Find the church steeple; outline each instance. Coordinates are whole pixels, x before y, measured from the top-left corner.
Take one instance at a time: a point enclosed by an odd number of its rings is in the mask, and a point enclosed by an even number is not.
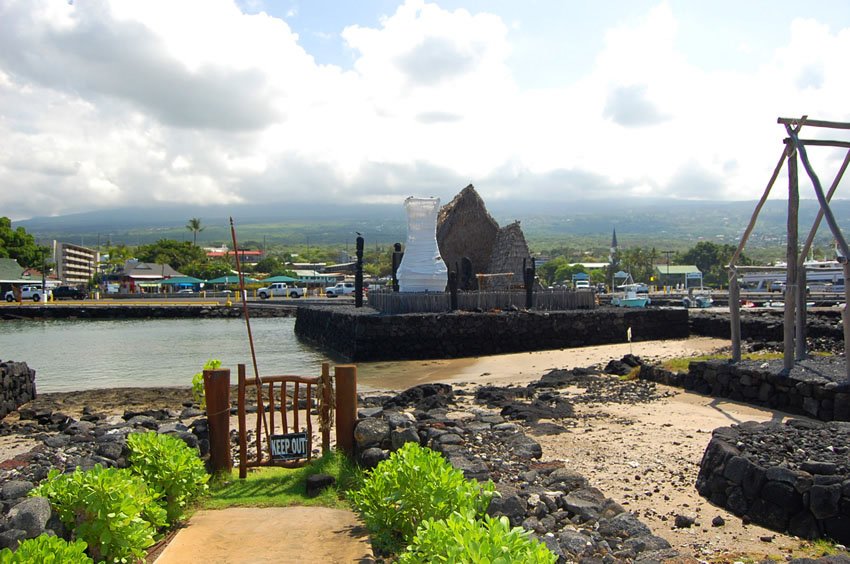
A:
[[[611,249],[612,253],[618,248],[618,245],[616,233],[616,229],[614,227],[611,245]]]

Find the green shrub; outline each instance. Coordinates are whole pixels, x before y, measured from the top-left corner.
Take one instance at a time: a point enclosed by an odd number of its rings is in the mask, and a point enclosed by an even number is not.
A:
[[[217,370],[222,364],[220,360],[210,359],[205,364],[202,371],[194,375],[192,379],[192,389],[193,399],[199,404],[201,409],[206,409],[205,390],[203,376],[203,370]]]
[[[93,469],[85,472],[78,470],[71,474],[60,474],[58,470],[51,470],[46,480],[32,491],[31,495],[46,497],[57,512],[62,522],[88,545],[89,555],[97,561],[115,561],[140,559],[145,556],[145,549],[153,544],[156,530],[166,524],[166,513],[156,502],[156,494],[146,486],[143,480],[126,469],[104,468],[97,464]]]
[[[22,541],[15,552],[5,547],[0,553],[0,564],[28,564],[37,562],[44,564],[93,564],[93,560],[84,553],[87,545],[83,540],[77,540],[70,543],[59,537],[43,534],[38,537]]]
[[[173,523],[182,518],[188,503],[208,489],[207,483],[209,476],[196,450],[191,448],[179,438],[150,431],[145,433],[135,433],[128,435],[127,441],[130,452],[131,471],[143,478],[150,488],[161,496],[161,502],[167,513],[168,522]]]
[[[420,523],[428,519],[444,519],[456,511],[464,513],[471,511],[477,515],[484,513],[494,493],[492,481],[482,485],[474,481],[465,479],[462,472],[454,468],[438,453],[414,443],[407,443],[368,474],[361,488],[350,493],[350,499],[372,534],[372,542],[377,549],[396,554],[411,541]]]
[[[530,538],[527,532],[518,527],[511,529],[507,517],[494,518],[485,515],[483,520],[476,520],[474,514],[454,513],[445,520],[426,520],[419,528],[411,544],[399,559],[399,564],[423,564],[435,562],[464,564],[469,563],[508,564],[519,562],[526,564],[554,564],[558,558],[542,544]]]

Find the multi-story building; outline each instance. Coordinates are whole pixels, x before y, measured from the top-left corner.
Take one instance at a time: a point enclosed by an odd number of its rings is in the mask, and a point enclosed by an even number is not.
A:
[[[56,276],[65,284],[79,286],[87,284],[97,272],[97,265],[99,260],[98,251],[83,246],[53,241],[53,258],[56,270]]]

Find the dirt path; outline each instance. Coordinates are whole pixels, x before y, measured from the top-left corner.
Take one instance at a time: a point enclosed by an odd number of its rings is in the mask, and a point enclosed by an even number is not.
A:
[[[754,525],[744,525],[739,517],[712,505],[699,495],[695,487],[699,464],[713,429],[745,421],[783,420],[787,414],[684,392],[661,386],[676,395],[647,404],[623,405],[577,405],[578,425],[565,434],[534,437],[543,445],[544,459],[558,459],[585,476],[595,486],[636,514],[658,535],[664,537],[682,554],[705,560],[732,561],[735,556],[762,557],[780,557],[799,552],[806,542]],[[696,523],[691,528],[675,528],[674,523],[676,514],[696,518]],[[718,516],[723,519],[724,525],[714,527],[712,520]]]
[[[285,508],[233,508],[221,510],[202,510],[193,515],[186,527],[180,530],[156,560],[156,564],[220,564],[288,562],[301,564],[310,562],[335,563],[374,563],[367,533],[353,513],[336,509],[309,507],[289,507]]]

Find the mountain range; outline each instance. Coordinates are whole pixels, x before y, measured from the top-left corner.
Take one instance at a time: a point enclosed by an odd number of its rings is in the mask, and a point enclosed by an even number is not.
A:
[[[223,206],[168,205],[101,210],[53,217],[37,217],[15,222],[42,242],[54,239],[91,246],[121,243],[134,245],[150,243],[163,238],[191,240],[192,234],[185,227],[190,218],[200,218],[205,229],[198,236],[199,244],[230,242],[229,217],[233,218],[241,242],[290,245],[329,245],[353,243],[357,231],[362,233],[368,245],[388,245],[396,241],[405,242],[406,220],[402,205],[344,205],[267,203]],[[567,203],[554,203],[544,208],[539,202],[495,202],[487,204],[489,211],[501,226],[519,219],[530,246],[538,248],[585,245],[607,245],[615,228],[621,246],[667,246],[677,249],[688,248],[700,240],[737,244],[752,215],[756,202],[748,201],[637,199],[613,201],[588,199]],[[784,246],[787,221],[787,201],[770,199],[762,210],[748,246],[756,248]],[[807,235],[819,207],[816,200],[801,200],[799,229],[802,239]],[[844,232],[850,231],[850,199],[832,201],[833,212]],[[818,234],[818,244],[829,245],[833,239],[823,221]]]

